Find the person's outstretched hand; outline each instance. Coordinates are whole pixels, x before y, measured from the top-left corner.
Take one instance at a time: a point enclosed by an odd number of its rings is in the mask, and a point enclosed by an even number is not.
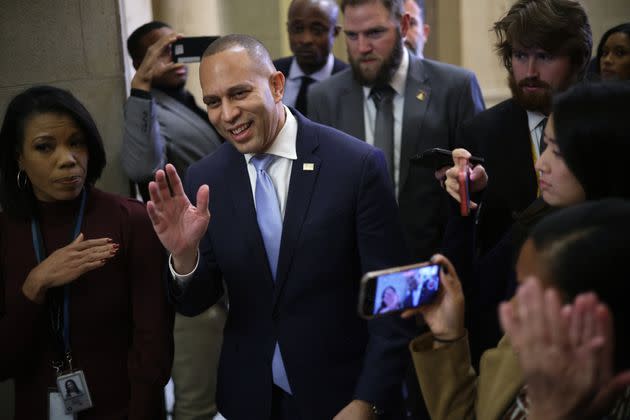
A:
[[[197,207],[193,206],[184,192],[181,181],[173,165],[167,164],[164,170],[157,170],[154,181],[150,182],[149,186],[150,200],[147,204],[147,210],[155,231],[163,245],[172,254],[174,267],[177,272],[183,274],[191,272],[195,265],[199,243],[206,231],[210,218],[208,207],[209,199],[209,189],[208,185],[202,185],[197,192]],[[168,185],[166,174],[171,185],[172,195]]]

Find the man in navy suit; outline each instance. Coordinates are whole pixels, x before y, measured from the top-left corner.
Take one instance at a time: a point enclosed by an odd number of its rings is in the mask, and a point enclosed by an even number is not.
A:
[[[210,121],[226,141],[215,153],[190,166],[184,187],[171,164],[156,173],[156,181],[150,184],[149,214],[162,243],[170,251],[173,280],[169,282],[170,293],[180,312],[192,316],[210,306],[227,291],[229,308],[219,369],[217,400],[220,412],[230,419],[373,419],[399,395],[408,338],[413,332],[399,317],[385,317],[367,322],[357,316],[359,278],[367,271],[408,263],[395,201],[383,154],[372,146],[333,129],[312,122],[283,104],[284,76],[275,69],[263,44],[246,35],[229,35],[214,42],[205,53],[200,66],[200,79]],[[269,183],[281,231],[267,216],[270,212]],[[258,166],[262,160],[273,162],[263,169]],[[277,253],[269,245],[279,239]]]
[[[274,60],[274,64],[277,70],[283,73],[286,80],[283,101],[285,105],[294,107],[303,114],[307,114],[306,96],[310,85],[326,79],[332,75],[346,68],[349,65],[334,57],[331,51],[335,38],[339,35],[340,28],[337,24],[338,6],[334,0],[292,0],[288,12],[287,30],[291,52],[295,55]]]

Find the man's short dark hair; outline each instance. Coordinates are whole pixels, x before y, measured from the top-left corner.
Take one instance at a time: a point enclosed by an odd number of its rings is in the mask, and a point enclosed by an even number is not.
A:
[[[585,10],[577,1],[569,0],[519,0],[512,6],[504,17],[495,23],[493,28],[497,36],[496,49],[504,65],[508,71],[512,71],[512,54],[515,43],[524,48],[540,48],[552,54],[567,54],[570,58],[573,71],[577,74],[583,74],[590,58],[592,49],[592,37],[591,28]]]
[[[272,69],[275,69],[269,52],[265,46],[257,39],[249,35],[239,34],[231,34],[220,38],[211,43],[205,51],[203,55],[204,58],[210,56],[220,53],[234,47],[239,46],[246,50],[252,61],[262,66],[267,66]]]
[[[94,184],[99,179],[106,162],[105,152],[102,140],[95,123],[88,111],[70,92],[51,86],[36,86],[26,90],[12,99],[7,108],[0,132],[0,206],[10,215],[17,218],[29,218],[33,214],[35,201],[31,187],[19,189],[16,180],[19,169],[18,158],[23,146],[26,122],[35,115],[50,113],[68,116],[73,119],[83,132],[88,149],[88,165],[85,183],[89,186]]]
[[[138,28],[128,37],[127,42],[127,49],[129,54],[133,60],[140,61],[144,58],[145,51],[143,49],[141,42],[142,38],[147,34],[156,29],[159,29],[165,27],[170,28],[169,24],[159,21],[153,21],[143,25]]]
[[[591,201],[575,206],[570,206],[544,218],[534,227],[530,235],[539,258],[548,268],[551,285],[559,290],[568,303],[581,293],[594,292],[610,309],[613,315],[615,335],[615,372],[630,368],[630,361],[627,356],[630,349],[630,337],[627,333],[630,322],[630,314],[627,299],[630,289],[630,284],[627,280],[627,262],[630,255],[628,240],[630,233],[630,201],[619,199],[608,199],[604,200]]]
[[[404,13],[404,0],[342,0],[340,6],[343,13],[345,13],[345,8],[348,6],[354,7],[376,2],[380,3],[389,11],[390,17],[394,17],[400,20]]]

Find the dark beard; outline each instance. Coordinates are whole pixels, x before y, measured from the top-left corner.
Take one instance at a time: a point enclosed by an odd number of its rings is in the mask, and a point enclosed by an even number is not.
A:
[[[396,41],[390,55],[385,60],[382,64],[376,75],[373,79],[369,79],[364,76],[361,70],[359,62],[351,58],[349,58],[354,77],[363,86],[384,86],[389,85],[393,76],[397,70],[402,60],[403,48],[402,36],[399,28],[396,31]]]
[[[513,74],[510,73],[508,77],[508,83],[514,100],[525,109],[529,111],[537,111],[547,115],[551,110],[553,95],[555,93],[550,85],[540,80],[541,79],[528,78],[521,80],[518,84],[514,78]],[[522,88],[526,86],[531,86],[540,87],[544,89],[542,93],[539,94],[525,93]],[[566,90],[564,88],[560,90]]]

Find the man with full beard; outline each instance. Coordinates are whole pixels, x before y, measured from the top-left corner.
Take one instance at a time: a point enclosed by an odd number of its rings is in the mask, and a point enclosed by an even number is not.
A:
[[[473,363],[475,364],[483,351],[496,345],[501,336],[496,309],[499,302],[513,294],[514,260],[513,255],[498,255],[513,247],[496,247],[514,223],[517,216],[536,199],[538,192],[537,176],[534,166],[544,144],[542,140],[543,128],[550,110],[553,95],[564,90],[581,79],[591,54],[592,42],[591,30],[586,13],[576,0],[518,0],[493,27],[497,37],[496,49],[508,73],[508,81],[513,97],[485,111],[463,125],[457,144],[474,155],[485,158],[484,165],[475,167],[471,173],[470,189],[472,201],[480,204],[471,217],[453,216],[449,222],[444,242],[444,251],[455,263],[465,288]],[[453,171],[449,171],[449,178],[453,177]],[[451,186],[457,182],[449,180]]]
[[[308,100],[309,118],[341,130],[378,147],[384,151],[391,178],[399,203],[399,212],[405,233],[407,244],[414,257],[419,260],[426,259],[437,251],[447,219],[447,203],[433,176],[432,170],[410,164],[410,157],[432,147],[452,148],[455,144],[455,135],[459,125],[485,108],[476,76],[469,71],[450,65],[416,57],[403,46],[403,38],[409,29],[409,15],[403,12],[403,0],[343,0],[341,4],[348,55],[351,67],[314,86],[309,90]]]

